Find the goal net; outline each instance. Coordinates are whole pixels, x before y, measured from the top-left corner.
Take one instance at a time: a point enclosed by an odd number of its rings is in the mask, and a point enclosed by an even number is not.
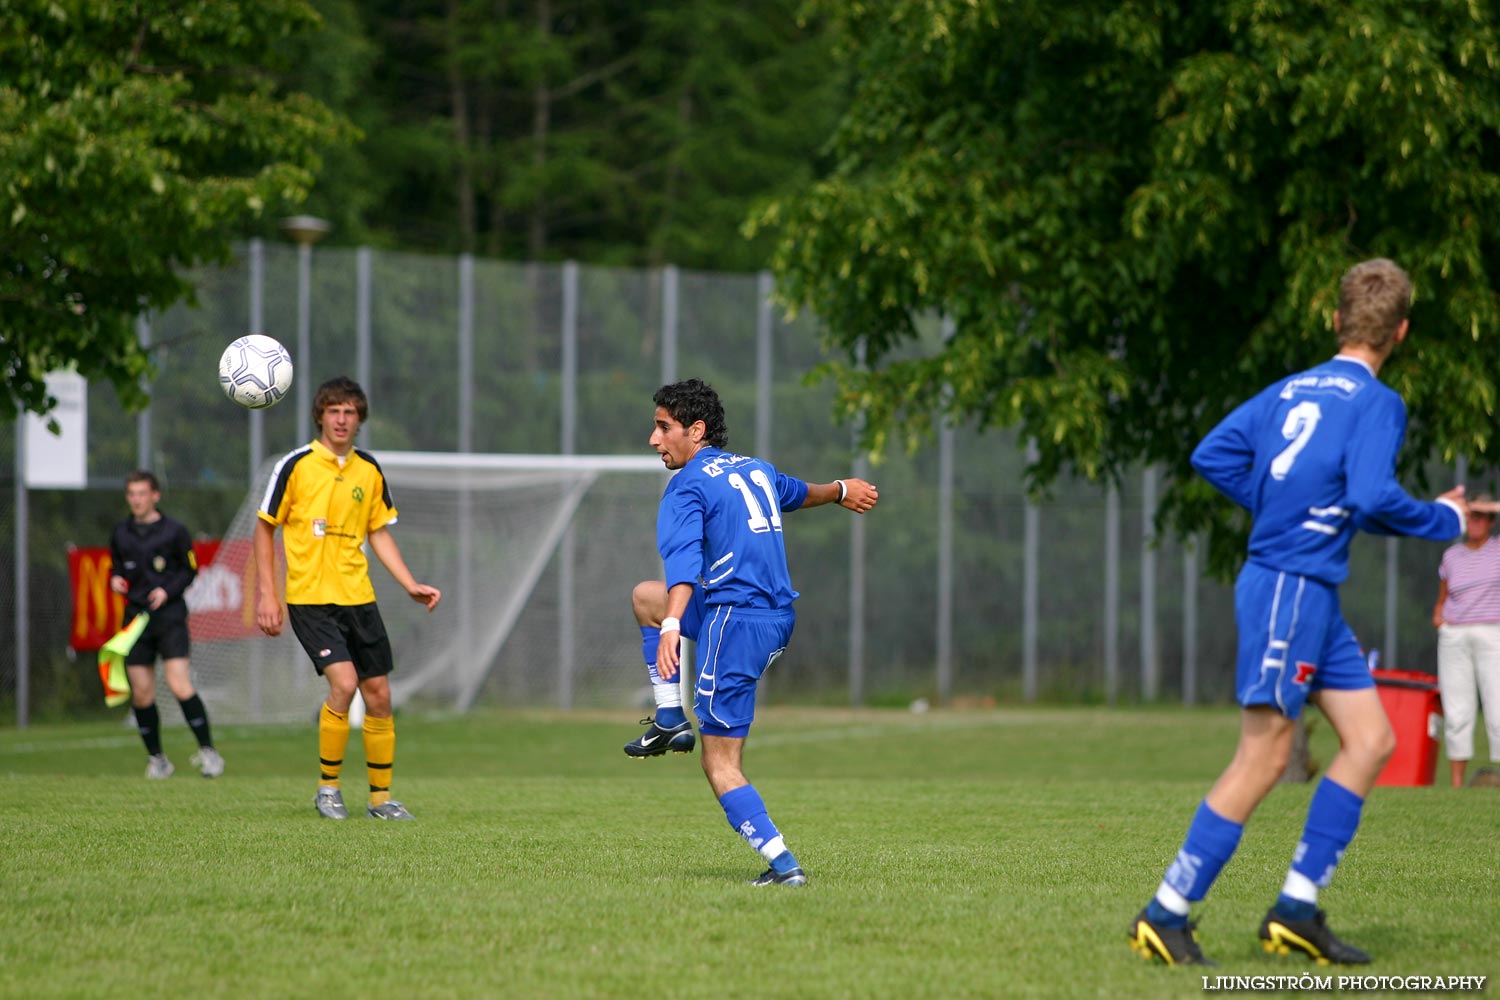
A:
[[[618,707],[638,702],[646,682],[630,600],[632,585],[662,573],[655,545],[655,513],[666,478],[658,458],[605,456],[488,455],[376,451],[400,517],[391,530],[414,577],[443,591],[434,613],[409,598],[366,547],[379,606],[391,639],[396,667],[390,681],[395,705],[465,711],[479,703],[523,707]],[[189,594],[193,677],[215,722],[301,721],[314,718],[327,690],[288,625],[275,639],[260,634],[254,623],[255,584],[252,545],[257,506],[268,485],[275,460],[264,463],[211,564],[203,569]],[[276,580],[284,584],[284,563],[278,531]]]

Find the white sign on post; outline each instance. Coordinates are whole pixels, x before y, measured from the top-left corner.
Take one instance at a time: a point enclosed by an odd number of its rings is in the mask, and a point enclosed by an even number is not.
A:
[[[87,484],[86,446],[87,442],[87,381],[75,372],[55,372],[47,374],[47,391],[58,400],[57,406],[46,416],[27,413],[25,449],[25,483],[30,488],[84,489]],[[61,434],[55,435],[48,430],[48,420],[56,420]]]

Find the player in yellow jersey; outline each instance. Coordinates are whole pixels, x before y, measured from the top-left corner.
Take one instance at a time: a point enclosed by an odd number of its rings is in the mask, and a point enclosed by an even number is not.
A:
[[[433,611],[442,596],[437,588],[418,582],[407,567],[389,527],[397,521],[397,511],[379,465],[370,454],[354,447],[355,436],[368,414],[368,401],[359,384],[344,375],[321,384],[313,401],[313,417],[320,438],[287,454],[277,465],[259,507],[254,542],[257,577],[257,624],[267,635],[279,635],[284,621],[274,582],[274,534],[281,525],[287,566],[286,587],[287,615],[294,632],[330,689],[319,718],[320,785],[314,802],[319,815],[331,819],[348,818],[338,783],[350,729],[348,714],[357,689],[366,705],[363,737],[369,781],[368,817],[404,821],[414,817],[390,795],[395,736],[388,676],[394,667],[391,646],[376,603],[363,544],[368,537],[370,549],[413,600]]]

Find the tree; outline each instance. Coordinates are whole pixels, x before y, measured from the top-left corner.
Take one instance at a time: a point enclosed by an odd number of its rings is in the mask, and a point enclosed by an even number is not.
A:
[[[1396,0],[1093,1],[1059,5],[1031,0],[896,0],[886,4],[823,4],[843,39],[856,90],[832,142],[837,165],[827,178],[761,212],[755,226],[778,235],[775,269],[788,304],[813,309],[842,360],[830,366],[846,414],[861,414],[872,448],[894,435],[918,441],[937,414],[1016,429],[1037,445],[1029,482],[1041,491],[1063,470],[1109,479],[1135,463],[1160,463],[1170,475],[1160,521],[1185,532],[1210,529],[1211,566],[1223,573],[1238,558],[1245,521],[1191,474],[1187,458],[1198,438],[1234,405],[1272,379],[1331,355],[1337,279],[1347,264],[1369,256],[1392,256],[1410,270],[1417,288],[1412,339],[1382,374],[1407,399],[1412,419],[1404,458],[1413,464],[1433,454],[1492,462],[1500,315],[1493,272],[1499,260],[1489,224],[1500,207],[1500,66],[1495,9],[1463,0],[1437,0],[1418,9]],[[918,319],[940,313],[954,319],[952,339],[916,353]]]
[[[128,407],[145,402],[139,382],[151,363],[134,336],[134,317],[193,297],[188,268],[229,258],[231,237],[250,219],[292,207],[304,197],[319,165],[317,150],[351,134],[347,125],[309,97],[277,92],[265,67],[275,67],[281,41],[316,26],[316,16],[302,0],[208,0],[164,5],[115,0],[15,0],[0,8],[0,215],[7,225],[0,244],[0,335],[3,339],[4,413],[45,412],[56,402],[45,393],[45,373],[70,366],[91,380],[108,380]]]
[[[801,0],[772,0],[749,6],[730,0],[645,5],[624,0],[374,0],[359,7],[370,43],[381,53],[364,93],[375,95],[376,113],[350,113],[365,127],[364,162],[378,165],[382,197],[370,202],[367,231],[403,246],[532,260],[583,259],[598,263],[749,269],[766,265],[770,240],[750,241],[740,230],[754,203],[810,179],[845,96],[824,23],[795,17]],[[347,0],[315,0],[326,9]]]

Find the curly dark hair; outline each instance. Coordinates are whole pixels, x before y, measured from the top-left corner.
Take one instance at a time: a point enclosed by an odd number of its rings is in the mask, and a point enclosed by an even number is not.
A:
[[[350,377],[341,375],[327,380],[317,389],[312,406],[313,424],[321,429],[323,412],[329,405],[351,403],[355,406],[362,424],[367,420],[369,411],[367,397],[358,383]]]
[[[687,427],[700,420],[705,423],[705,441],[710,446],[723,449],[728,443],[728,433],[724,410],[718,394],[711,386],[699,379],[689,379],[672,384],[663,386],[655,393],[654,402],[679,423]]]

